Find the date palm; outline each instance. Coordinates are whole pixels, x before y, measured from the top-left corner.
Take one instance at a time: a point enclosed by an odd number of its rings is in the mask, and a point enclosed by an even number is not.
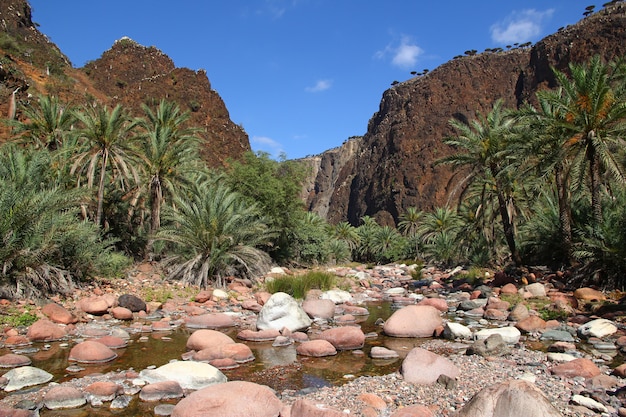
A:
[[[60,147],[69,133],[72,129],[76,119],[75,115],[71,107],[59,101],[58,97],[46,95],[40,97],[23,107],[24,121],[10,121],[14,129],[13,132],[17,137],[18,141],[22,143],[32,145],[38,148],[46,148],[49,150],[55,150]]]
[[[224,276],[238,270],[253,275],[263,271],[270,263],[269,255],[259,248],[269,243],[273,234],[257,206],[247,204],[242,196],[223,185],[209,182],[202,182],[192,187],[190,195],[174,197],[174,207],[168,206],[164,207],[164,218],[167,220],[156,235],[155,239],[174,243],[174,254],[165,260],[170,267],[169,277],[206,288],[213,281],[222,286]]]
[[[562,89],[541,91],[537,93],[538,107],[526,106],[518,112],[525,133],[519,136],[516,147],[529,163],[525,163],[539,178],[550,184],[554,184],[556,195],[558,211],[559,231],[563,252],[564,262],[569,263],[573,262],[572,253],[572,223],[570,179],[570,171],[571,163],[575,155],[575,150],[565,118],[567,113],[560,109],[558,103],[562,103],[564,99]]]
[[[623,81],[623,67],[604,63],[598,55],[585,64],[570,63],[569,68],[570,75],[554,69],[555,76],[564,93],[559,97],[555,97],[552,103],[558,111],[562,113],[565,120],[564,128],[569,132],[568,144],[574,152],[573,178],[576,185],[584,185],[588,179],[591,196],[591,206],[596,227],[602,223],[602,211],[601,192],[603,171],[621,183],[626,182],[626,172],[617,157],[617,149],[624,148],[626,131],[626,85]]]
[[[134,139],[133,132],[135,125],[131,120],[127,112],[119,105],[111,109],[103,105],[87,106],[81,111],[75,113],[81,125],[77,132],[77,149],[71,169],[71,174],[79,174],[79,179],[85,177],[88,188],[93,188],[95,182],[97,186],[97,207],[94,222],[98,225],[102,225],[104,195],[107,177],[109,173],[112,181],[119,181],[122,188],[126,188],[128,178],[138,182],[138,174],[132,161],[136,154],[133,144]]]
[[[142,131],[139,135],[138,140],[141,157],[141,165],[146,177],[150,208],[150,219],[149,236],[153,235],[159,230],[161,223],[161,209],[163,202],[175,195],[180,188],[189,184],[190,172],[196,167],[195,163],[199,161],[197,147],[199,139],[196,135],[198,129],[184,127],[189,118],[189,112],[182,113],[177,104],[162,100],[154,111],[144,104],[143,109],[146,117],[138,122]],[[151,252],[153,240],[151,237],[148,241],[147,253]]]
[[[514,215],[516,209],[514,203],[514,183],[508,168],[507,148],[514,125],[514,120],[503,107],[502,101],[498,100],[486,116],[477,111],[476,118],[467,124],[454,119],[450,120],[450,125],[457,131],[457,135],[446,139],[445,143],[457,149],[456,153],[438,160],[437,163],[450,164],[456,171],[465,174],[458,183],[462,194],[471,189],[478,192],[481,197],[480,205],[491,204],[491,199],[495,197],[506,241],[510,251],[512,259],[516,265],[521,265],[522,261],[515,240],[515,230]]]

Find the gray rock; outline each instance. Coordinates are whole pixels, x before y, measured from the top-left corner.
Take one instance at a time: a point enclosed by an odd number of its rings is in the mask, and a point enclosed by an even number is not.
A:
[[[282,292],[277,292],[270,297],[259,313],[257,320],[257,328],[260,330],[274,329],[279,330],[286,328],[293,332],[308,328],[312,322],[307,314],[297,302],[294,298],[287,294]]]
[[[556,341],[569,342],[574,342],[575,340],[573,336],[569,332],[561,330],[547,330],[541,335],[540,340]]]
[[[484,339],[480,339],[475,341],[472,346],[469,347],[466,352],[469,355],[476,354],[484,357],[497,356],[501,356],[510,352],[509,347],[500,334],[495,333]]]
[[[562,417],[561,414],[535,385],[525,380],[511,380],[505,382],[493,385],[478,392],[458,413],[456,417]]]
[[[213,385],[226,382],[227,378],[220,370],[207,363],[183,361],[174,361],[155,369],[148,369],[141,371],[139,376],[146,381],[150,383],[165,381],[177,381],[183,389],[196,390]]]
[[[8,381],[7,385],[4,387],[4,391],[9,392],[19,390],[25,387],[42,384],[50,381],[53,377],[53,375],[41,369],[29,366],[18,367],[7,372],[4,376]]]
[[[483,329],[479,331],[474,334],[474,338],[477,340],[485,339],[494,334],[499,334],[506,343],[513,344],[518,343],[521,336],[520,332],[517,328],[510,326],[506,327],[498,328]]]

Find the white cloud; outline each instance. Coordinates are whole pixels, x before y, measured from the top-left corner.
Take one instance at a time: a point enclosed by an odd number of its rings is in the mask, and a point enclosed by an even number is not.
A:
[[[327,79],[323,79],[317,81],[314,86],[310,86],[305,88],[305,91],[310,92],[319,92],[327,90],[332,87],[332,80]]]
[[[414,67],[416,65],[418,57],[423,54],[424,50],[417,45],[407,36],[403,36],[398,46],[389,45],[383,50],[375,52],[375,58],[382,59],[390,55],[392,56],[391,63],[395,66],[406,68]]]
[[[284,152],[283,146],[278,142],[268,137],[262,136],[253,136],[250,140],[252,148],[256,151],[261,151],[266,152],[274,158],[279,158],[280,154]]]
[[[514,12],[502,21],[492,25],[490,29],[491,33],[491,37],[493,41],[499,44],[507,44],[520,43],[530,41],[537,39],[541,36],[543,23],[553,15],[555,9],[550,9],[543,11],[538,11],[534,9],[528,9],[518,12]]]

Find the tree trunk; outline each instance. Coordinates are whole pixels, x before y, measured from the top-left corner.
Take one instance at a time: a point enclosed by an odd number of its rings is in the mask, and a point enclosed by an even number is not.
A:
[[[556,185],[559,210],[559,221],[560,233],[564,254],[564,261],[569,265],[573,264],[572,247],[571,213],[569,198],[569,190],[567,185],[567,181],[563,174],[563,168],[561,164],[558,164],[555,168],[555,181]]]
[[[600,198],[600,184],[599,161],[593,145],[589,145],[587,149],[587,157],[589,162],[590,174],[591,202],[594,224],[594,229],[598,230],[603,221],[602,212],[602,206]],[[593,131],[589,133],[589,137],[593,137]]]
[[[100,178],[99,182],[97,198],[97,209],[95,222],[98,226],[102,225],[104,193],[106,173],[106,168],[108,161],[108,153],[106,149],[102,149],[102,157]]]
[[[150,228],[148,240],[146,246],[145,255],[151,259],[152,259],[154,242],[154,236],[160,228],[160,214],[163,197],[162,189],[159,176],[154,174],[150,183],[150,196],[151,200],[150,213]]]
[[[514,228],[508,213],[506,201],[504,195],[499,190],[497,193],[500,213],[502,221],[503,229],[507,243],[511,253],[512,259],[516,266],[522,266],[522,260],[518,250],[517,251],[514,233]]]

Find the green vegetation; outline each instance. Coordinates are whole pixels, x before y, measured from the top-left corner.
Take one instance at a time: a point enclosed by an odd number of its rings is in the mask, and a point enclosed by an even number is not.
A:
[[[336,276],[325,272],[317,271],[310,271],[304,274],[293,276],[282,276],[266,281],[265,285],[268,292],[273,294],[277,292],[284,292],[298,299],[304,298],[309,290],[314,289],[318,289],[325,291],[332,289],[336,286],[337,282]]]
[[[54,96],[44,96],[21,103],[22,121],[7,121],[12,130],[11,142],[0,147],[0,297],[69,292],[76,281],[120,276],[132,260],[145,259],[161,262],[171,279],[198,286],[221,285],[228,276],[255,277],[273,263],[305,267],[356,262],[370,265],[392,262],[471,266],[467,279],[480,279],[483,266],[538,264],[560,269],[573,268],[593,284],[620,287],[626,285],[626,142],[626,65],[621,61],[606,63],[597,57],[584,64],[572,64],[566,72],[554,70],[557,88],[538,92],[533,105],[508,110],[500,100],[485,114],[478,112],[471,121],[450,120],[454,134],[444,140],[454,151],[436,163],[451,166],[458,180],[447,205],[423,211],[413,206],[397,216],[397,227],[365,214],[356,225],[345,222],[329,224],[317,214],[307,212],[301,200],[302,183],[309,173],[303,164],[283,158],[272,160],[268,154],[247,152],[241,160],[228,162],[224,169],[212,173],[198,155],[198,129],[190,124],[190,113],[173,103],[150,98],[141,117],[133,118],[121,105],[111,109],[88,99],[80,108],[64,103]],[[276,279],[270,287],[303,296],[307,289],[332,286],[325,276]],[[152,294],[153,299],[166,300],[171,294]],[[192,99],[185,107],[196,108]]]
[[[15,327],[23,326],[27,327],[35,323],[38,319],[37,315],[33,313],[29,310],[25,312],[21,312],[20,310],[13,308],[0,312],[0,325],[4,326]]]

